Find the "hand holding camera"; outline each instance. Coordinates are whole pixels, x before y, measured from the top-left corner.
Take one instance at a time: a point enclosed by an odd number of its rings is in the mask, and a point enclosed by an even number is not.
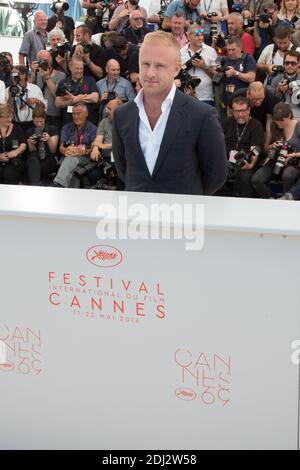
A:
[[[229,78],[234,77],[236,75],[236,71],[232,66],[228,66],[225,72],[226,77]]]
[[[5,153],[1,153],[0,156],[0,162],[1,162],[5,163],[9,161],[9,157],[7,156],[7,152],[3,152]]]
[[[286,93],[286,92],[288,89],[288,85],[287,81],[283,79],[283,80],[280,81],[278,85],[277,90],[282,93]]]
[[[196,58],[192,60],[192,65],[197,68],[203,69],[207,69],[208,68],[203,58],[200,55],[200,58]]]
[[[95,145],[92,149],[90,156],[91,160],[96,161],[98,161],[101,156],[99,148],[96,146]]]

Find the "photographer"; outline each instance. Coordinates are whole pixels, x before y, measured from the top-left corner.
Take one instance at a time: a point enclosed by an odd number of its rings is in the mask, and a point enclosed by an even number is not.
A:
[[[5,52],[1,52],[0,55],[0,101],[3,102],[5,101],[5,88],[11,85],[12,83],[11,71],[12,71],[13,64],[12,57],[10,61],[10,58],[9,53]]]
[[[38,61],[32,63],[32,74],[31,78],[38,87],[40,88],[47,103],[47,123],[56,127],[59,133],[62,126],[60,110],[55,105],[56,92],[58,83],[66,78],[66,73],[53,69],[53,60],[49,52],[43,50],[37,54]]]
[[[54,69],[63,72],[67,75],[69,74],[68,65],[70,46],[68,42],[66,42],[65,37],[63,31],[57,28],[52,29],[48,35],[50,47],[49,53],[51,54],[52,60],[52,65]]]
[[[148,17],[148,23],[151,23],[157,25],[154,29],[159,29],[163,21],[164,16],[168,5],[169,5],[170,1],[168,0],[150,0],[150,1],[149,5],[147,9]]]
[[[283,184],[283,193],[287,193],[300,176],[299,157],[300,159],[300,123],[294,119],[290,105],[286,103],[279,103],[274,107],[273,116],[273,121],[271,125],[271,135],[266,137],[265,148],[268,154],[264,162],[263,166],[252,176],[252,184],[255,189],[261,198],[272,198],[272,193],[268,183],[276,177],[281,179]]]
[[[120,75],[133,83],[137,81],[139,74],[139,47],[134,44],[129,44],[121,34],[111,37],[112,47],[107,48],[107,57],[116,59],[120,65]]]
[[[205,40],[206,44],[211,44],[211,37],[216,34],[220,34],[222,31],[221,26],[221,22],[227,21],[229,11],[228,10],[227,0],[203,0],[199,6],[200,17],[202,20],[201,25],[204,29]]]
[[[255,46],[254,41],[251,35],[243,30],[243,19],[242,14],[236,13],[229,14],[227,22],[229,38],[235,37],[239,37],[241,40],[241,49],[245,54],[249,54],[254,57],[255,51]],[[212,39],[212,43],[211,45],[215,48],[217,44],[217,39],[215,35]]]
[[[139,45],[143,42],[145,35],[150,31],[144,24],[144,19],[139,10],[135,10],[130,13],[129,18],[129,26],[125,28],[124,33],[125,40],[133,44]]]
[[[200,0],[173,0],[168,6],[165,13],[162,24],[162,29],[167,30],[167,31],[171,30],[171,18],[175,12],[180,11],[183,13],[185,20],[185,26],[187,27],[191,24],[195,23],[200,20],[199,8]]]
[[[284,22],[278,18],[278,7],[276,3],[270,2],[263,5],[263,10],[254,24],[253,38],[255,43],[256,48],[256,52],[255,57],[258,59],[261,53],[266,46],[270,44],[273,44],[273,40],[275,36],[275,30],[278,25],[284,24]]]
[[[71,123],[72,119],[73,106],[77,103],[81,102],[87,105],[89,120],[94,123],[98,123],[98,107],[96,106],[99,100],[99,96],[95,80],[91,77],[87,77],[83,75],[84,67],[84,63],[75,56],[70,60],[69,67],[71,76],[63,80],[58,83],[55,104],[57,108],[61,109],[63,124]]]
[[[299,0],[282,0],[281,6],[279,14],[279,18],[285,22],[285,23],[293,29],[295,25],[295,24],[300,17],[300,9]]]
[[[214,106],[214,101],[213,84],[212,79],[215,74],[215,62],[217,55],[213,48],[204,44],[204,34],[203,29],[200,28],[198,24],[192,24],[187,31],[189,42],[185,47],[180,50],[182,67],[185,70],[192,76],[200,78],[201,80],[200,84],[195,88],[197,98],[201,101]]]
[[[171,32],[177,41],[181,50],[189,41],[188,37],[185,30],[185,21],[183,13],[181,11],[177,11],[172,15],[171,20]]]
[[[117,6],[117,0],[104,0],[100,1],[96,0],[90,0],[86,1],[84,0],[80,2],[82,7],[87,9],[87,15],[85,21],[86,26],[91,30],[93,35],[107,30],[107,21],[109,21],[113,13]]]
[[[24,35],[21,46],[19,52],[19,65],[25,65],[25,58],[26,56],[28,65],[35,61],[37,57],[37,53],[41,50],[46,48],[48,40],[47,31],[47,19],[46,14],[42,11],[37,11],[34,15],[34,26],[33,30],[26,32]]]
[[[224,121],[222,125],[224,133],[228,158],[234,172],[236,188],[236,192],[239,197],[253,197],[254,193],[251,183],[251,178],[255,171],[259,155],[253,155],[249,162],[243,157],[239,162],[238,155],[242,156],[241,151],[248,155],[252,148],[262,149],[264,137],[264,130],[260,122],[250,117],[250,103],[248,99],[244,97],[237,97],[232,100],[231,107],[233,116]]]
[[[144,19],[145,25],[147,22],[147,11],[142,7],[138,6],[139,0],[128,0],[123,4],[119,5],[114,12],[112,17],[109,23],[109,30],[116,30],[117,32],[121,32],[128,26],[130,13],[134,10],[139,10],[139,11]]]
[[[299,52],[295,51],[290,51],[285,54],[284,59],[284,73],[279,74],[275,76],[271,83],[271,88],[275,91],[275,95],[282,101],[290,104],[292,111],[294,119],[300,122],[300,108],[299,104],[293,104],[292,99],[293,90],[291,87],[291,83],[297,80],[300,80],[300,74],[298,71],[300,56]]]
[[[222,108],[225,109],[233,93],[238,90],[245,87],[245,84],[252,83],[255,79],[256,63],[251,55],[242,53],[242,43],[240,37],[232,37],[227,42],[227,50],[228,56],[224,58],[225,77],[221,80],[221,86]]]
[[[73,18],[65,15],[65,13],[69,8],[68,2],[59,0],[54,0],[50,9],[54,12],[53,16],[48,18],[47,27],[47,32],[50,32],[52,29],[57,28],[62,29],[69,43],[72,44],[74,39],[74,34],[75,24]]]
[[[46,103],[41,90],[37,85],[28,82],[28,72],[26,66],[20,65],[13,68],[12,73],[12,85],[6,89],[6,98],[11,105],[14,113],[13,121],[22,123],[22,126],[25,130],[32,126],[32,112],[36,104],[42,104],[46,107]]]
[[[78,187],[78,178],[74,173],[78,170],[90,166],[91,160],[90,156],[91,152],[91,147],[96,137],[97,127],[88,121],[88,110],[86,105],[79,102],[73,106],[72,116],[73,122],[64,126],[62,130],[60,138],[61,144],[59,150],[64,157],[53,183],[53,187]]]
[[[106,62],[106,55],[105,50],[101,47],[92,42],[92,31],[86,26],[82,25],[75,28],[75,39],[77,44],[73,47],[71,53],[71,57],[74,55],[83,61],[84,65],[84,75],[87,76],[92,77],[96,80],[103,77],[103,73]]]
[[[58,166],[57,159],[55,155],[57,150],[59,137],[58,132],[56,127],[46,124],[46,114],[44,106],[37,106],[33,112],[33,127],[29,129],[26,134],[27,136],[28,154],[26,160],[26,167],[28,182],[31,185],[40,185],[41,178],[47,178],[53,173],[57,171]]]
[[[257,70],[264,72],[267,74],[273,74],[273,65],[282,66],[283,62],[284,56],[287,51],[294,50],[300,51],[300,49],[292,45],[291,38],[291,30],[289,26],[280,25],[276,28],[274,40],[274,44],[270,44],[264,48],[257,62]]]
[[[118,62],[114,59],[111,59],[107,62],[106,69],[107,76],[96,83],[97,87],[100,97],[100,105],[99,109],[100,119],[105,118],[105,110],[107,102],[118,97],[122,102],[132,101],[135,99],[136,95],[133,88],[131,83],[123,77],[120,77],[120,66]]]
[[[11,107],[7,104],[0,104],[0,179],[0,183],[9,184],[19,184],[21,180],[23,167],[21,159],[21,156],[26,149],[26,141],[24,133],[21,127],[17,124],[12,123],[12,112]]]

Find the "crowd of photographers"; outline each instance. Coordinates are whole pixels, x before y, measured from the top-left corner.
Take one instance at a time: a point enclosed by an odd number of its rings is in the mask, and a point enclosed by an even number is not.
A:
[[[86,11],[85,22],[76,27],[72,18],[67,16],[68,2],[55,0],[52,5],[53,16],[48,19],[43,11],[35,12],[33,29],[25,33],[20,47],[18,65],[14,64],[10,52],[0,52],[0,182],[10,184],[52,185],[58,187],[78,187],[123,190],[123,184],[119,179],[114,165],[112,149],[112,119],[115,108],[125,102],[134,100],[140,90],[138,57],[140,45],[148,32],[159,28],[173,33],[180,46],[182,68],[175,80],[176,86],[183,92],[216,108],[224,132],[228,157],[228,181],[217,195],[290,199],[300,200],[300,0],[285,0],[275,3],[263,0],[234,2],[227,0],[151,0],[147,10],[139,5],[139,0],[84,0],[80,3]]]

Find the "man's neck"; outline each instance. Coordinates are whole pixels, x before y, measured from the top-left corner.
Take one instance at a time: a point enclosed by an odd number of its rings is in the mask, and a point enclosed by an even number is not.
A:
[[[159,95],[155,96],[146,96],[145,93],[143,98],[144,106],[146,113],[147,115],[149,111],[151,113],[156,113],[160,111],[161,111],[162,104],[165,100],[171,90],[171,87],[170,90],[164,92]]]
[[[111,77],[107,77],[109,83],[113,83],[118,81],[119,77],[115,78]]]
[[[192,52],[196,52],[202,49],[203,45],[202,43],[200,46],[198,46],[189,44],[189,48]]]

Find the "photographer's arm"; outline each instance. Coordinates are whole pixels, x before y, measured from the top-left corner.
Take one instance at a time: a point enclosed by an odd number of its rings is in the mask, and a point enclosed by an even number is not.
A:
[[[73,105],[79,102],[82,102],[86,104],[91,103],[97,104],[99,100],[99,96],[98,92],[92,92],[94,93],[87,94],[83,94],[75,96],[73,96],[73,100],[72,103]]]
[[[92,3],[88,1],[83,0],[81,3],[82,8],[84,8],[89,9],[87,8],[95,9],[99,9],[101,8],[102,10],[102,7],[99,1],[99,3]]]
[[[256,48],[259,48],[261,45],[262,41],[258,24],[259,23],[255,22],[254,27],[253,34],[253,38]]]
[[[245,72],[247,73],[238,72],[237,78],[242,81],[249,84],[255,81],[255,72]]]
[[[45,142],[47,142],[50,153],[55,154],[57,150],[59,140],[59,136],[57,135],[52,135],[54,136],[49,136],[49,139]]]
[[[19,65],[25,65],[25,59],[26,55],[19,53]]]
[[[27,147],[26,143],[21,143],[17,149],[13,150],[9,151],[11,152],[6,152],[6,156],[10,159],[18,157],[25,151]]]
[[[92,59],[89,59],[86,61],[87,65],[92,73],[99,78],[99,79],[103,77],[103,69],[99,66],[95,64],[95,63],[90,60]]]
[[[50,92],[52,96],[56,97],[56,93],[57,85],[52,81],[50,76],[44,76],[44,80],[46,84],[46,85]]]
[[[72,106],[74,104],[73,101],[73,95],[69,94],[68,95],[62,96],[56,96],[55,101],[55,106],[60,109],[68,106]]]

